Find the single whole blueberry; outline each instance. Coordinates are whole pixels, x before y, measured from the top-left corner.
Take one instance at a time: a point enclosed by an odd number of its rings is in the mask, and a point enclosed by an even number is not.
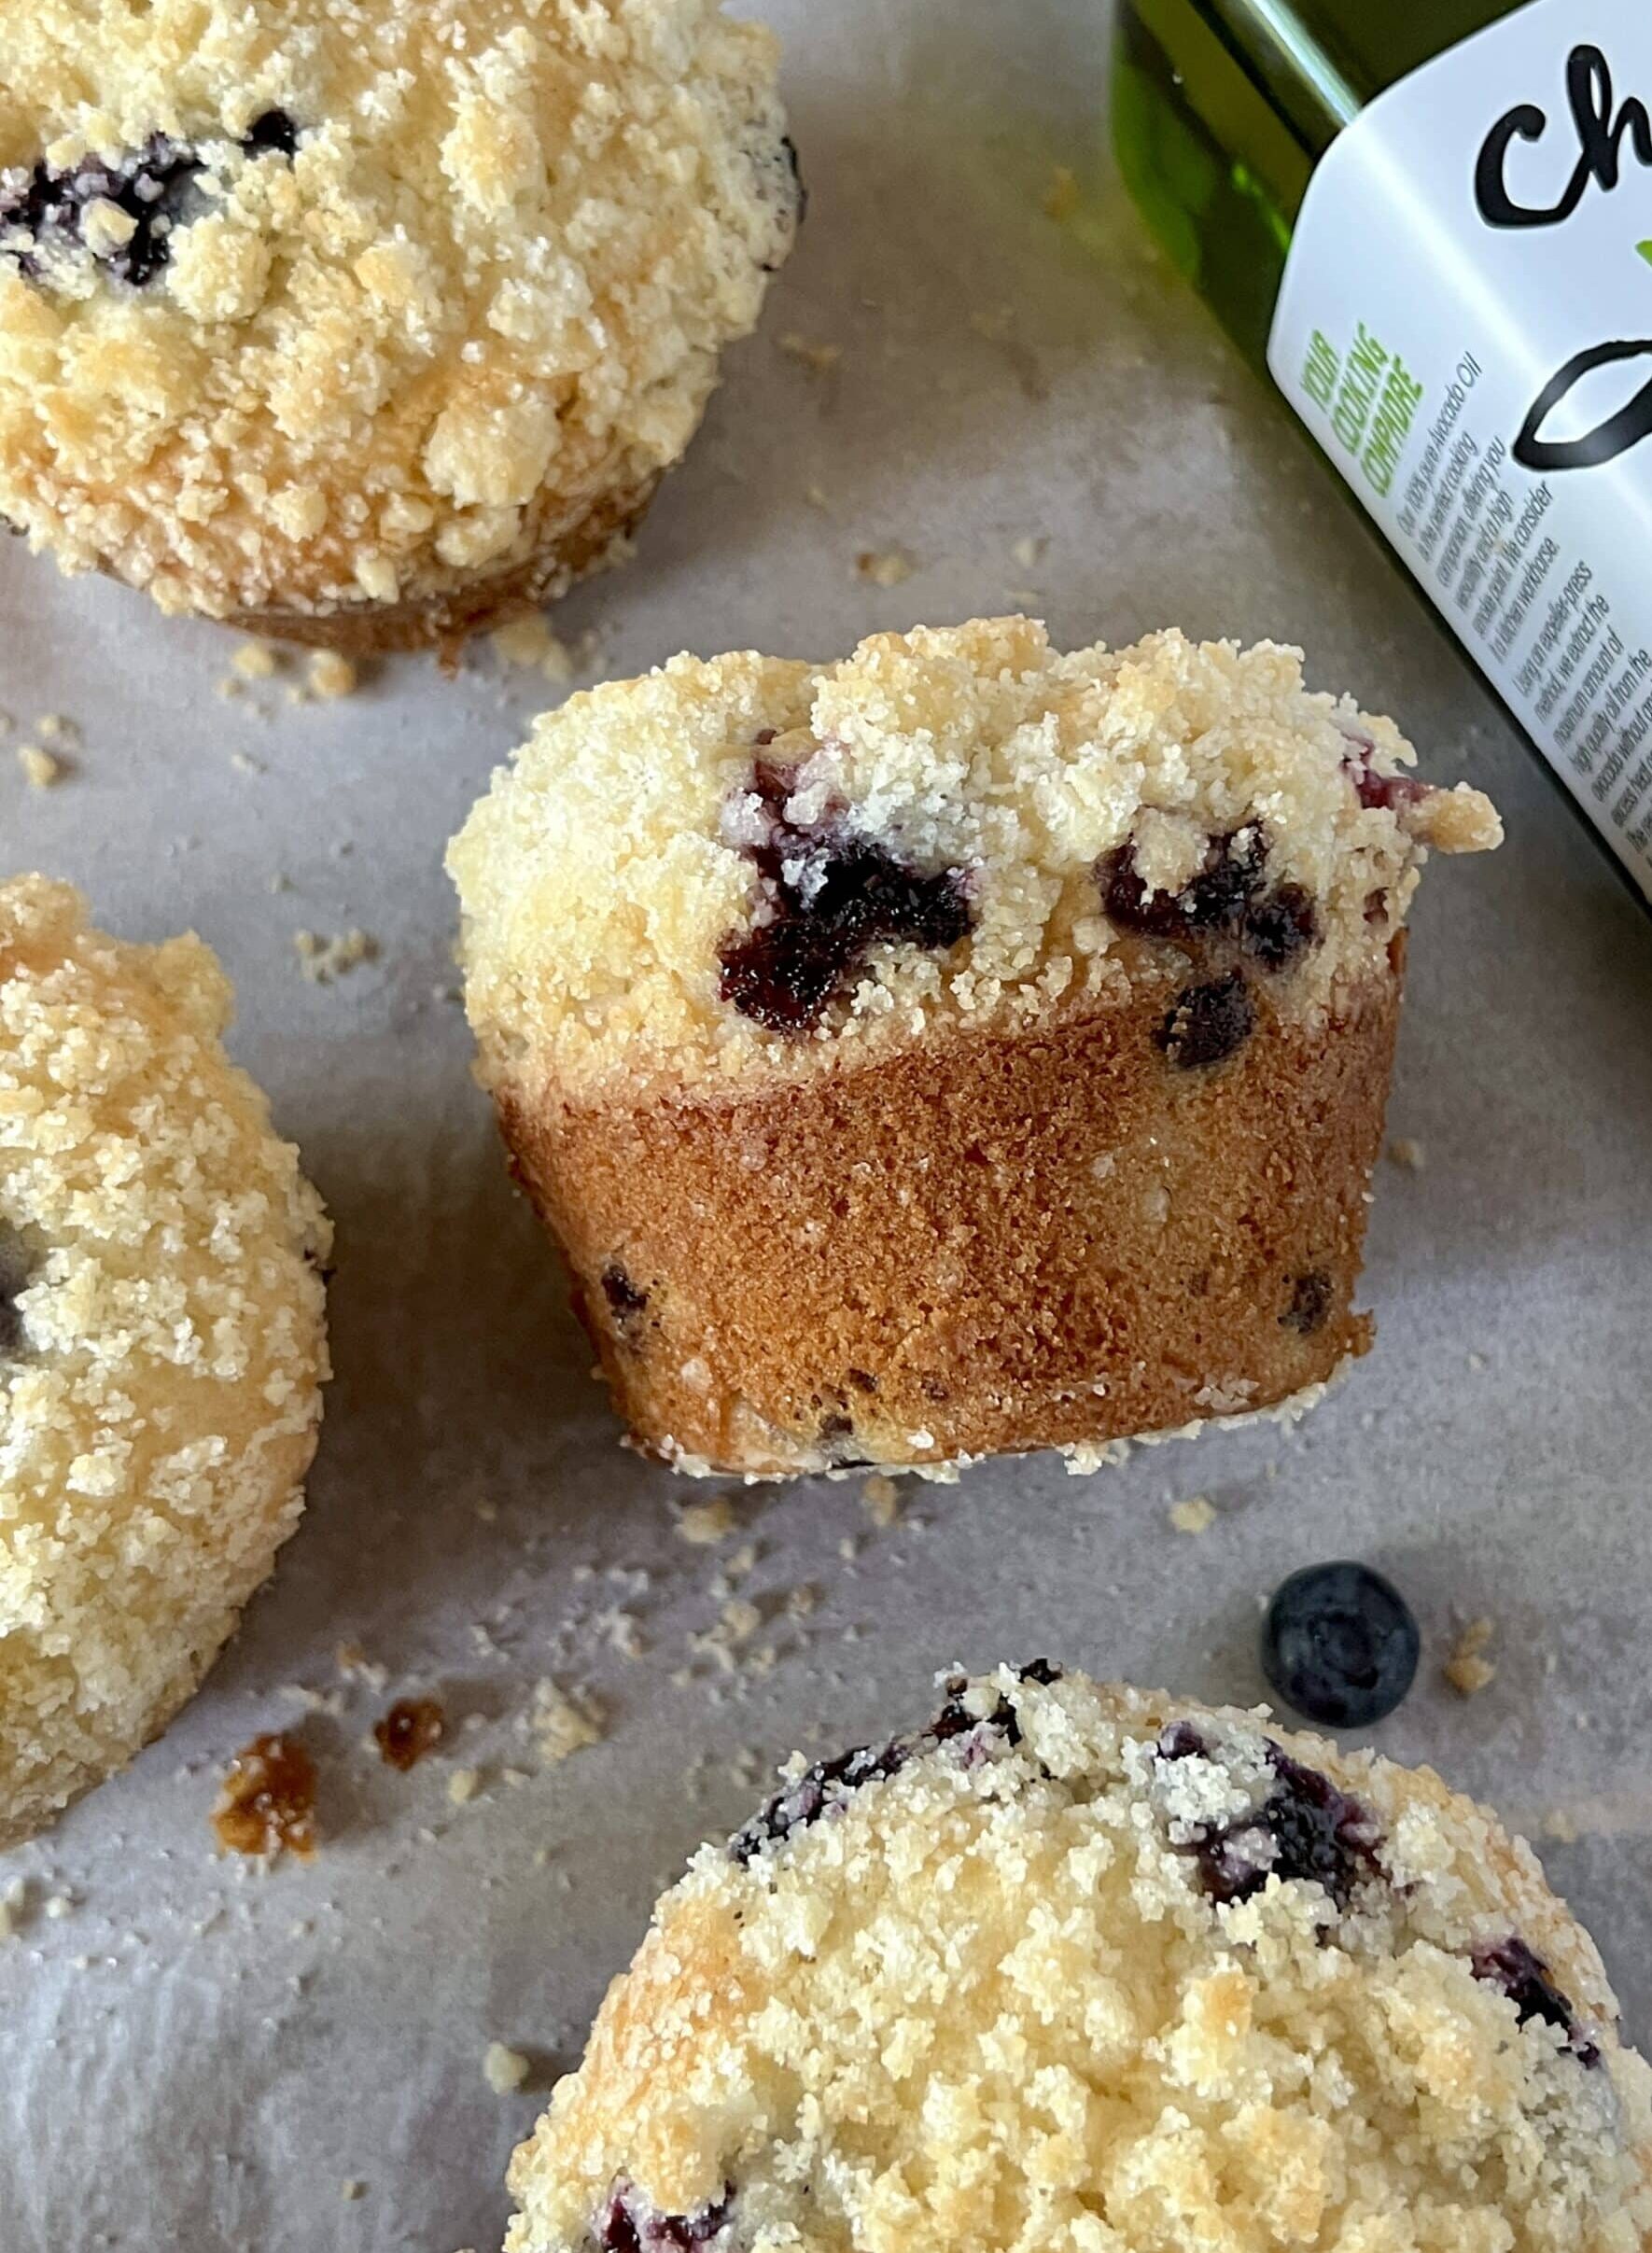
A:
[[[1325,1727],[1358,1729],[1383,1719],[1399,1706],[1412,1687],[1420,1659],[1421,1639],[1416,1618],[1401,1594],[1385,1577],[1359,1562],[1338,1561],[1300,1570],[1282,1584],[1270,1604],[1263,1630],[1262,1665],[1270,1686],[1285,1703],[1309,1720]]]

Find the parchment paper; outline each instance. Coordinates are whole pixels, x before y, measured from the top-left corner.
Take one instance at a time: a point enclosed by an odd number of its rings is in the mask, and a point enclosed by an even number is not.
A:
[[[1421,1143],[1425,1169],[1382,1168],[1365,1293],[1381,1323],[1377,1350],[1296,1436],[1257,1431],[1158,1449],[1085,1483],[1046,1460],[976,1469],[953,1491],[906,1486],[897,1524],[875,1527],[850,1482],[750,1496],[729,1544],[691,1548],[672,1528],[672,1478],[623,1454],[534,1224],[509,1190],[455,1000],[442,845],[550,686],[481,651],[452,684],[423,660],[388,664],[345,703],[288,707],[285,676],[226,702],[227,637],[154,617],[141,598],[0,552],[0,693],[15,746],[58,711],[84,735],[62,784],[34,792],[0,748],[5,859],[78,879],[114,929],[149,938],[192,923],[222,952],[242,994],[235,1050],[263,1080],[338,1217],[334,1385],[306,1523],[204,1692],[161,1742],[0,1871],[29,1885],[20,1932],[0,1945],[0,2246],[4,2253],[444,2253],[496,2246],[507,2211],[501,2172],[666,1882],[702,1834],[738,1820],[789,1747],[850,1742],[926,1712],[935,1668],[1036,1654],[1217,1698],[1255,1699],[1258,1606],[1287,1570],[1330,1554],[1365,1555],[1411,1592],[1430,1638],[1421,1686],[1379,1740],[1549,1830],[1545,1861],[1597,1932],[1638,2036],[1652,2036],[1652,1677],[1648,1671],[1648,1301],[1652,1266],[1652,928],[1301,438],[1145,243],[1102,154],[1107,15],[1099,0],[774,0],[813,205],[801,247],[625,573],[577,595],[557,623],[610,673],[742,644],[827,656],[871,629],[1035,603],[1064,643],[1162,625],[1303,642],[1315,678],[1402,716],[1438,777],[1470,776],[1504,806],[1510,842],[1491,862],[1435,867],[1421,908],[1392,1131]],[[321,1856],[266,1874],[214,1856],[206,1819],[222,1764],[251,1734],[298,1724],[323,1764]],[[399,1778],[361,1743],[392,1696],[436,1692],[456,1723],[449,1751]],[[521,1725],[542,1676],[601,1701],[603,1741],[548,1770]],[[381,954],[326,987],[301,977],[295,931],[370,931]],[[1488,1616],[1497,1679],[1470,1702],[1439,1679],[1458,1629]],[[496,2095],[482,2069],[494,2040],[532,2057],[528,2085]],[[763,1616],[723,1667],[712,1631],[735,1595]],[[1056,164],[1078,174],[1083,200],[1064,223],[1041,208]],[[1173,1532],[1169,1504],[1203,1493],[1218,1517],[1202,1536]],[[901,549],[912,576],[880,587],[856,559]],[[388,1671],[382,1686],[334,1662],[343,1643]],[[829,371],[780,344],[786,335],[842,349]],[[469,1805],[448,1797],[458,1768],[482,1771]]]

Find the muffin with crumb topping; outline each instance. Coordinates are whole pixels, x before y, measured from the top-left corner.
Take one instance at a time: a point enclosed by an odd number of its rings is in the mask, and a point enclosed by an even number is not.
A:
[[[1309,1400],[1369,1338],[1352,1302],[1399,1004],[1405,917],[1425,853],[1490,847],[1500,828],[1484,796],[1422,785],[1393,725],[1304,688],[1298,654],[1155,636],[1131,650],[1054,652],[1041,625],[1015,618],[875,638],[824,668],[747,654],[692,660],[577,697],[541,722],[449,851],[463,906],[467,1004],[516,1170],[559,1238],[618,1406],[644,1447],[682,1468],[773,1476],[867,1464],[944,1466],[983,1453],[1057,1446],[1082,1468],[1117,1441]]]
[[[946,1681],[928,1726],[808,1766],[797,1756],[770,1803],[726,1843],[699,1852],[602,2007],[582,2063],[513,2160],[511,2253],[1636,2253],[1652,2240],[1652,2075],[1619,2037],[1617,2008],[1593,1942],[1548,1889],[1532,1852],[1434,1775],[1273,1728],[1267,1718],[1097,1684],[1044,1662]]]
[[[0,513],[69,569],[100,567],[148,591],[162,607],[352,650],[455,641],[480,622],[557,596],[579,575],[614,559],[700,421],[724,344],[749,331],[794,236],[803,193],[776,92],[773,36],[723,16],[719,0],[0,0]]]
[[[123,1766],[192,1693],[299,1520],[328,1369],[322,1272],[330,1229],[292,1149],[273,1133],[263,1096],[223,1052],[231,989],[210,951],[193,936],[142,947],[94,931],[72,889],[31,875],[0,884],[0,1848],[41,1827],[77,1795]]]

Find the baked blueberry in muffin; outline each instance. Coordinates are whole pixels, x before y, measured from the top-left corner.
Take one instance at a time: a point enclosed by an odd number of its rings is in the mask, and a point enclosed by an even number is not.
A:
[[[724,17],[716,0],[437,0],[413,8],[380,0],[0,1],[0,512],[69,569],[101,567],[149,591],[161,605],[346,648],[453,640],[483,620],[554,597],[581,573],[614,559],[700,421],[724,344],[749,330],[798,224],[803,192],[776,91],[772,36]]]
[[[1413,784],[1396,730],[1304,687],[1296,653],[1154,637],[1133,650],[1054,652],[1041,626],[1013,619],[872,638],[843,664],[819,667],[741,653],[597,689],[545,719],[450,849],[463,910],[468,1006],[516,1170],[561,1241],[609,1385],[640,1443],[679,1466],[768,1476],[863,1464],[942,1465],[991,1451],[1061,1446],[1081,1464],[1114,1441],[1301,1400],[1366,1347],[1370,1325],[1351,1309],[1399,1003],[1405,917],[1425,853],[1493,845],[1497,817],[1478,792]]]
[[[601,2008],[583,2060],[514,2159],[509,2253],[792,2247],[799,2253],[1638,2253],[1652,2227],[1652,2078],[1618,2037],[1617,2008],[1593,1944],[1547,1887],[1532,1853],[1434,1775],[1278,1730],[1265,1714],[1213,1711],[1036,1665],[947,1681],[929,1726],[807,1769],[795,1758],[775,1800],[728,1843],[699,1852]]]
[[[123,1766],[192,1693],[298,1521],[328,1374],[322,1272],[329,1226],[291,1148],[273,1134],[263,1097],[222,1050],[230,987],[207,948],[192,937],[152,947],[126,945],[90,928],[77,893],[30,875],[0,885],[0,1846],[37,1830],[78,1793]]]

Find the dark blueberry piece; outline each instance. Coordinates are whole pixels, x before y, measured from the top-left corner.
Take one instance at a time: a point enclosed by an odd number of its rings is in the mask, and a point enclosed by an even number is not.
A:
[[[1368,763],[1368,752],[1374,752],[1375,745],[1362,745],[1351,749],[1342,763],[1364,807],[1396,809],[1403,805],[1415,803],[1429,794],[1431,786],[1407,774],[1384,775],[1371,768]]]
[[[1277,971],[1286,968],[1312,945],[1318,934],[1317,913],[1312,896],[1303,886],[1286,884],[1266,899],[1253,904],[1246,913],[1242,932],[1243,946],[1268,970]]]
[[[1270,1878],[1316,1883],[1339,1910],[1347,1908],[1356,1885],[1378,1870],[1373,1852],[1380,1833],[1375,1816],[1320,1772],[1304,1767],[1270,1742],[1267,1755],[1276,1781],[1257,1811],[1229,1826],[1200,1831],[1184,1849],[1197,1858],[1204,1891],[1218,1905],[1240,1904],[1264,1890]],[[1209,1749],[1196,1728],[1185,1723],[1173,1725],[1160,1741],[1157,1756],[1168,1761],[1204,1756]]]
[[[1589,2067],[1600,2064],[1600,2050],[1581,2029],[1572,2005],[1555,1983],[1548,1966],[1521,1938],[1512,1936],[1503,1942],[1476,1948],[1472,1955],[1474,1978],[1499,1990],[1515,2004],[1520,2025],[1534,2018],[1559,2029],[1580,2062]]]
[[[157,133],[140,148],[113,163],[91,156],[64,172],[54,172],[41,160],[21,188],[0,195],[0,254],[16,257],[23,273],[35,277],[41,272],[38,253],[58,245],[74,246],[83,242],[86,208],[96,201],[111,202],[135,222],[132,235],[119,249],[96,254],[112,276],[137,288],[145,286],[168,264],[173,231],[197,215],[200,200],[197,183],[205,166],[194,148]],[[276,107],[260,115],[241,145],[249,156],[277,155],[289,160],[297,150],[299,128],[287,113]],[[34,239],[31,249],[7,241],[7,236],[25,232]]]
[[[858,1367],[850,1367],[847,1372],[849,1382],[857,1389],[868,1394],[875,1394],[879,1389],[878,1380],[875,1375]]]
[[[21,1353],[24,1344],[24,1325],[16,1299],[30,1280],[31,1264],[21,1238],[0,1223],[0,1358],[13,1359]]]
[[[1358,1881],[1375,1873],[1374,1849],[1380,1831],[1368,1809],[1343,1793],[1323,1774],[1299,1764],[1274,1746],[1269,1756],[1279,1782],[1262,1810],[1263,1821],[1278,1844],[1273,1871],[1282,1880],[1305,1880],[1320,1884],[1340,1908],[1345,1908]]]
[[[874,945],[905,943],[944,953],[968,934],[974,922],[959,871],[924,875],[900,861],[880,845],[847,832],[838,817],[806,828],[786,822],[784,810],[795,781],[795,770],[759,762],[750,789],[770,819],[767,839],[749,849],[763,881],[765,919],[724,941],[720,951],[721,999],[769,1029],[794,1035],[812,1029]]]
[[[1322,1726],[1341,1728],[1365,1728],[1392,1714],[1409,1693],[1417,1672],[1421,1643],[1416,1618],[1401,1594],[1386,1578],[1363,1564],[1342,1560],[1302,1570],[1289,1577],[1273,1598],[1263,1629],[1261,1665],[1273,1690],[1289,1707]]]
[[[892,1777],[913,1760],[945,1743],[963,1739],[963,1765],[972,1767],[987,1756],[994,1732],[1012,1747],[1020,1743],[1023,1733],[1013,1703],[1001,1696],[993,1711],[984,1716],[972,1712],[963,1700],[969,1678],[959,1673],[945,1681],[945,1700],[926,1728],[876,1747],[863,1746],[816,1763],[786,1785],[729,1842],[727,1853],[735,1863],[748,1866],[765,1844],[780,1841],[807,1827],[861,1785]],[[1043,1659],[1018,1670],[1019,1679],[1046,1685],[1060,1678],[1060,1669]]]
[[[603,1270],[601,1283],[604,1295],[617,1328],[628,1337],[634,1335],[637,1325],[647,1309],[649,1302],[647,1291],[637,1288],[621,1263],[611,1261]]]
[[[1313,1336],[1323,1329],[1329,1315],[1333,1298],[1333,1288],[1331,1277],[1323,1270],[1311,1270],[1299,1275],[1295,1281],[1290,1304],[1280,1319],[1281,1326],[1293,1328],[1305,1337]]]
[[[786,1785],[729,1841],[728,1854],[739,1865],[749,1864],[764,1844],[780,1841],[819,1820],[830,1804],[868,1782],[885,1779],[897,1773],[921,1746],[919,1740],[897,1738],[879,1748],[862,1746],[816,1763]]]
[[[1212,1066],[1232,1057],[1245,1044],[1255,1026],[1255,1008],[1243,974],[1236,970],[1223,978],[1185,988],[1158,1029],[1157,1041],[1172,1065],[1184,1070]]]
[[[288,113],[278,107],[263,112],[252,124],[241,146],[250,155],[277,154],[289,160],[296,154],[300,129]]]
[[[1028,1663],[1017,1670],[1017,1678],[1024,1682],[1030,1682],[1045,1686],[1052,1686],[1062,1678],[1063,1669],[1058,1665],[1043,1658]]]
[[[692,2215],[659,2214],[644,2207],[630,2184],[618,2183],[595,2225],[595,2234],[602,2253],[692,2253],[692,2249],[710,2243],[727,2224],[734,2197],[733,2185],[726,2185],[721,2199]]]
[[[160,134],[115,165],[89,157],[66,172],[57,173],[37,162],[25,187],[0,202],[0,253],[9,249],[28,274],[39,273],[38,258],[6,240],[12,231],[27,230],[36,252],[57,244],[75,245],[82,242],[86,207],[101,200],[115,204],[135,223],[132,236],[117,250],[99,257],[114,276],[140,288],[165,266],[170,254],[170,234],[189,214],[202,161],[191,150]]]
[[[1185,1720],[1180,1720],[1169,1725],[1162,1731],[1155,1749],[1157,1758],[1167,1762],[1177,1762],[1187,1758],[1208,1756],[1211,1749],[1208,1741],[1195,1725]]]
[[[855,1427],[851,1419],[844,1414],[833,1412],[822,1418],[819,1429],[819,1437],[830,1455],[832,1467],[835,1469],[868,1467],[873,1460],[852,1445],[855,1435]]]
[[[1097,864],[1096,875],[1107,917],[1121,927],[1157,936],[1235,931],[1261,884],[1267,847],[1259,828],[1251,826],[1231,834],[1209,840],[1203,865],[1178,893],[1149,892],[1139,873],[1132,842],[1104,856]]]
[[[641,2239],[623,2193],[615,2192],[595,2224],[596,2242],[603,2253],[641,2253]]]

